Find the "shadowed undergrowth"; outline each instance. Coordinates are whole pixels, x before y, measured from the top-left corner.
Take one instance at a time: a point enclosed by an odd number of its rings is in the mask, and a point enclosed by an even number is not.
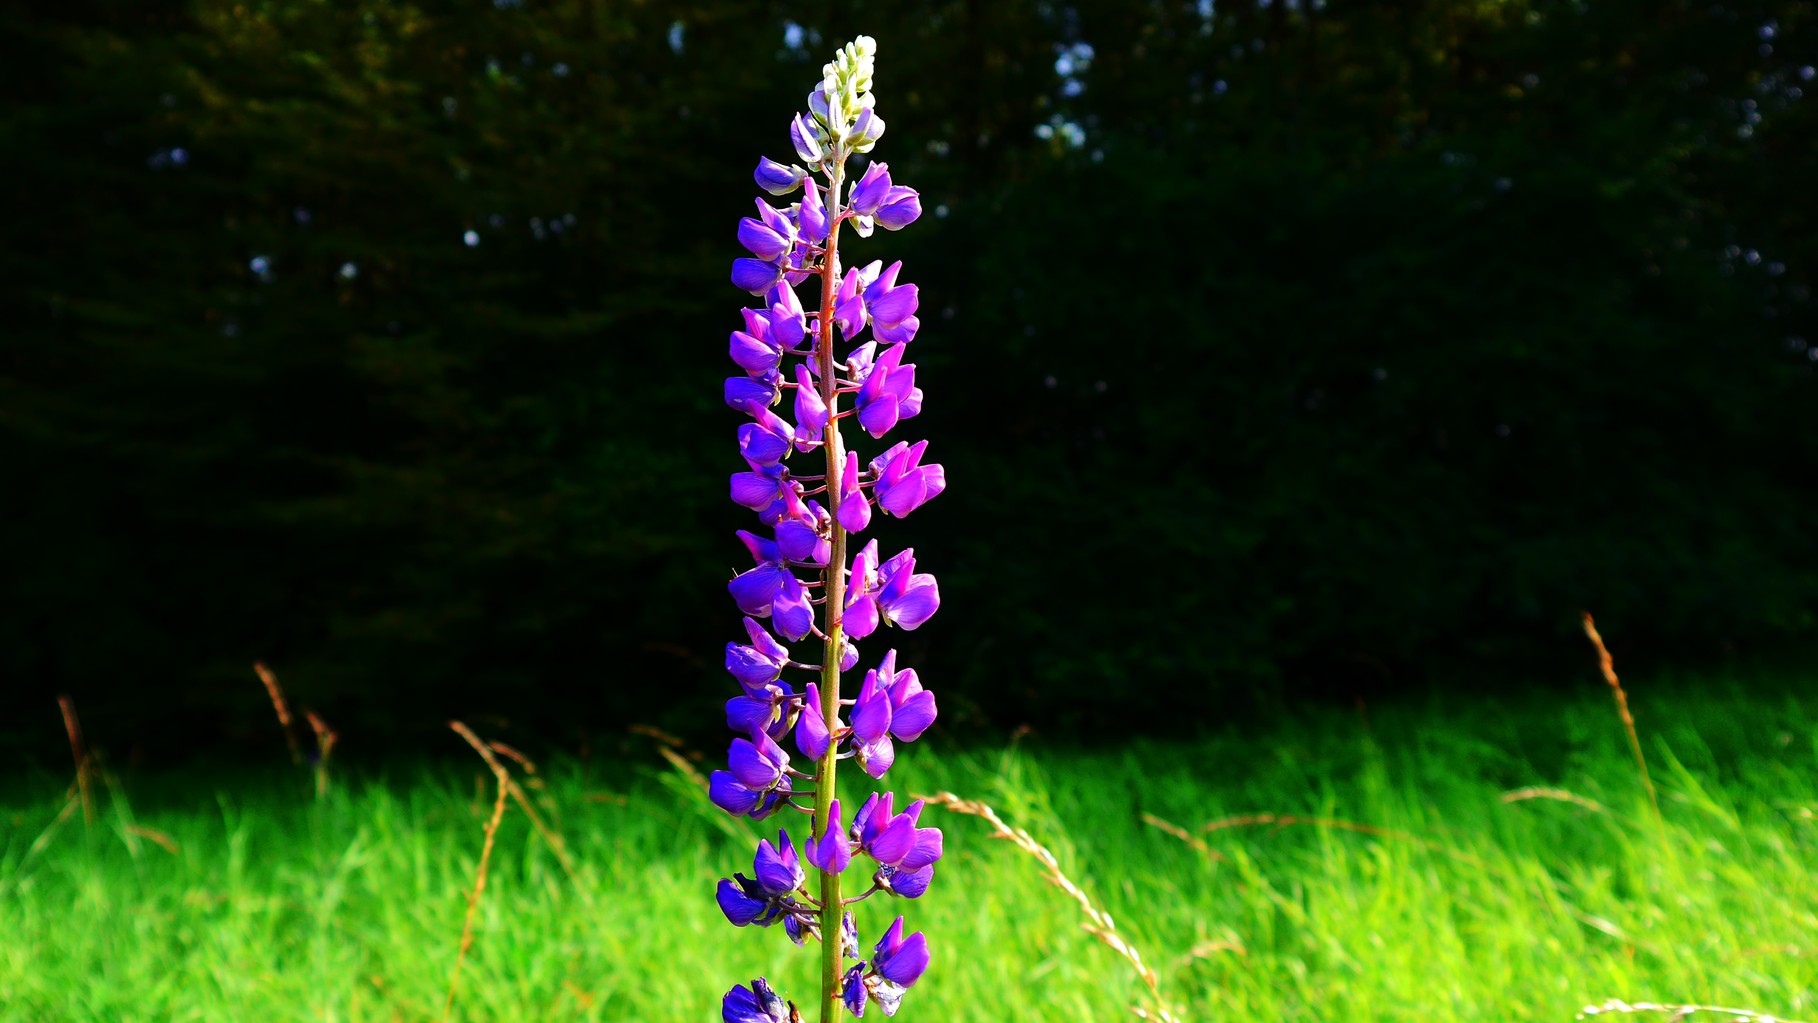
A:
[[[1563,1020],[1605,999],[1735,1005],[1793,1018],[1818,1016],[1818,730],[1809,705],[1776,696],[1637,700],[1664,821],[1657,824],[1609,703],[1590,693],[1572,705],[1379,712],[1370,723],[1338,716],[1178,745],[1134,744],[1116,753],[1066,751],[1030,739],[1009,750],[945,750],[904,761],[902,790],[980,798],[1039,841],[1152,967],[1169,1005],[1186,1019]],[[336,779],[319,802],[304,776],[128,779],[87,826],[48,776],[0,809],[0,1021],[108,1020],[415,1021],[440,1017],[494,788],[478,759],[474,766]],[[712,882],[753,844],[653,754],[647,766],[552,763],[533,798],[576,862],[574,881],[514,803],[499,828],[452,1019],[466,1020],[710,1020],[726,987],[761,974],[804,1001],[816,963],[779,933],[729,929],[712,901]],[[1134,972],[1082,925],[1081,907],[1043,880],[1041,866],[976,819],[931,808],[926,820],[948,830],[948,854],[916,919],[937,950],[935,964],[901,1015],[905,1020],[1115,1020],[1148,995]],[[874,900],[860,930],[892,914]]]

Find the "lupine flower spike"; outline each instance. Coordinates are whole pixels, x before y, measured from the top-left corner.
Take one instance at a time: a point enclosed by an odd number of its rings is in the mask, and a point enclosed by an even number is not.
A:
[[[927,441],[896,440],[861,456],[839,429],[843,417],[875,441],[920,412],[924,398],[906,348],[919,336],[919,288],[905,279],[903,263],[877,260],[842,270],[840,243],[843,229],[869,239],[877,227],[898,231],[920,217],[920,197],[875,160],[849,181],[847,161],[872,151],[885,132],[873,94],[875,41],[863,35],[841,49],[787,126],[785,161],[760,156],[752,178],[764,194],[737,224],[730,283],[752,297],[727,345],[735,371],[723,384],[723,401],[748,419],[735,432],[742,469],[729,475],[729,498],[757,516],[758,526],[737,533],[752,562],[728,582],[728,591],[744,617],[745,641],[727,644],[725,666],[737,687],[724,706],[733,733],[726,767],[710,775],[709,798],[728,813],[760,820],[789,808],[809,814],[809,827],[795,840],[787,826],[758,845],[750,873],[720,880],[715,897],[728,921],[739,927],[781,925],[791,941],[820,940],[819,1021],[832,1023],[841,1007],[858,1017],[871,1005],[892,1017],[932,961],[927,941],[896,916],[865,960],[850,905],[875,895],[916,899],[928,890],[944,845],[940,829],[919,827],[920,800],[896,813],[893,793],[874,791],[847,823],[835,790],[836,766],[849,757],[871,779],[882,779],[896,760],[899,744],[916,741],[936,720],[936,698],[891,650],[866,671],[853,699],[841,699],[843,673],[855,670],[862,657],[852,642],[889,625],[913,631],[939,609],[939,588],[907,549],[884,556],[872,537],[854,554],[850,537],[915,511],[946,489],[944,468],[925,461]],[[724,994],[723,1023],[801,1023],[802,1015],[761,977]],[[804,663],[797,651],[812,635],[821,648],[818,664]],[[819,294],[811,312],[795,289],[805,283]],[[866,875],[854,865],[861,855],[871,864],[869,887],[855,891]]]

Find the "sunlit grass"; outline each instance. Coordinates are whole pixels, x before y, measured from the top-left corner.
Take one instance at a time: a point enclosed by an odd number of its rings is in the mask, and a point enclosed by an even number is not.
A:
[[[1563,1020],[1607,998],[1741,1005],[1792,1019],[1818,1017],[1818,734],[1809,706],[1776,697],[1655,699],[1633,693],[1665,820],[1657,826],[1608,698],[1591,691],[1571,704],[1376,713],[1373,723],[1341,715],[1178,745],[1137,743],[1113,752],[1070,752],[1029,737],[1014,749],[960,751],[912,746],[890,779],[899,791],[950,791],[985,801],[1044,844],[1159,972],[1162,992],[1187,1020]],[[421,1021],[440,1017],[493,789],[477,757],[472,768],[336,779],[319,803],[307,774],[126,781],[132,813],[103,804],[93,826],[65,808],[61,782],[48,778],[0,813],[0,1021]],[[454,1016],[456,1020],[712,1020],[724,989],[761,973],[806,1002],[816,963],[779,932],[729,928],[710,896],[715,878],[750,866],[750,850],[653,755],[647,766],[547,763],[547,810],[577,859],[577,886],[513,805],[499,833]],[[950,836],[935,885],[920,903],[862,906],[869,941],[899,908],[932,939],[937,961],[898,1017],[907,1020],[1120,1020],[1145,993],[1126,963],[1081,929],[1079,908],[1041,880],[1038,865],[972,818],[928,811]],[[1196,833],[1206,822],[1269,813],[1278,821],[1229,823],[1186,841],[1144,821],[1145,813]],[[1548,797],[1504,803],[1505,791],[1551,785],[1608,810]]]

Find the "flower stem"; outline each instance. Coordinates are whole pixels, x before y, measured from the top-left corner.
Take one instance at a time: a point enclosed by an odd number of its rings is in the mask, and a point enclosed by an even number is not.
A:
[[[823,626],[825,642],[820,681],[821,708],[830,737],[838,728],[847,534],[835,517],[831,527],[829,560],[822,573],[824,585]],[[830,224],[821,274],[822,290],[815,357],[818,361],[821,395],[830,413],[838,412],[833,345],[833,315],[839,271],[838,246],[844,153],[835,148],[826,203]],[[843,906],[838,873],[820,870],[822,984],[820,1023],[834,1023],[839,1018]],[[837,741],[831,741],[817,764],[814,833],[818,840],[828,828],[830,804],[835,794],[835,775],[838,758]],[[845,455],[837,420],[830,415],[824,442],[827,479],[835,479],[844,468]]]

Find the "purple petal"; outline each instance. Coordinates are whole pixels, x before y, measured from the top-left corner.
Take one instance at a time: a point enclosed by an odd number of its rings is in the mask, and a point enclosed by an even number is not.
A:
[[[792,143],[798,156],[804,163],[813,164],[821,160],[823,153],[822,149],[816,138],[813,124],[807,115],[798,114],[791,122],[789,132]]]
[[[917,831],[914,821],[905,815],[896,815],[867,846],[867,853],[881,863],[896,865],[913,850]]]
[[[880,615],[895,625],[911,632],[929,619],[939,608],[939,594],[937,582],[931,574],[916,574],[902,596],[885,605],[880,601]]]
[[[894,322],[874,321],[873,330],[878,340],[888,343],[902,344],[913,341],[919,329],[919,319],[912,314]]]
[[[760,617],[771,617],[774,603],[788,573],[772,565],[759,566],[738,575],[728,583],[728,588],[737,605],[744,614]]]
[[[931,863],[916,869],[884,868],[892,872],[886,878],[889,888],[893,893],[906,898],[918,898],[926,892],[934,875],[935,869]]]
[[[944,836],[939,828],[916,828],[915,833],[915,840],[911,850],[897,866],[904,871],[913,871],[927,866],[939,860],[943,854],[944,844]]]
[[[743,785],[727,771],[714,770],[709,777],[709,800],[722,809],[734,815],[749,814],[758,807],[762,800],[762,794],[755,792]]]
[[[732,331],[729,340],[729,354],[732,360],[750,376],[762,378],[777,370],[782,354],[773,344],[745,331]]]
[[[872,742],[856,746],[857,758],[863,771],[875,779],[881,779],[894,762],[895,756],[894,744],[887,734]]]
[[[804,709],[797,721],[795,732],[795,741],[799,752],[808,759],[818,761],[824,756],[830,744],[830,735],[826,726],[817,685],[811,682],[806,686],[807,698]]]
[[[919,738],[934,721],[937,715],[935,696],[932,692],[924,690],[910,697],[899,706],[894,707],[890,729],[892,735],[904,741],[913,741]]]
[[[716,889],[716,900],[728,920],[736,926],[744,927],[758,920],[768,909],[766,901],[749,898],[733,880],[721,878]],[[740,1018],[765,1019],[762,1016]],[[729,993],[728,1000],[733,997]]]
[[[847,608],[842,619],[845,634],[855,639],[864,639],[876,631],[879,623],[879,610],[874,596],[870,594],[863,594],[852,602]]]
[[[902,987],[912,986],[926,970],[931,960],[925,936],[917,931],[901,942],[899,947],[887,955],[881,951],[874,957],[873,966],[878,975]],[[900,932],[900,923],[897,928]]]
[[[762,791],[770,789],[777,783],[781,773],[777,765],[763,755],[753,743],[745,739],[734,739],[731,744],[729,752],[729,766],[731,774],[737,782],[749,789]]]
[[[775,896],[787,895],[800,887],[804,879],[804,874],[799,864],[796,852],[790,843],[786,833],[779,831],[779,842],[775,847],[767,840],[760,842],[754,862],[754,873],[756,881],[766,893]]]
[[[896,186],[891,189],[874,215],[878,225],[890,231],[899,230],[918,219],[921,213],[921,206],[918,193],[913,189],[906,186]]]
[[[861,961],[847,970],[842,979],[841,1000],[853,1017],[863,1017],[867,997],[867,990],[863,980],[863,971],[865,963]]]
[[[829,224],[824,205],[816,185],[810,180],[805,190],[804,197],[798,209],[797,217],[801,237],[808,242],[818,244],[824,241],[828,235]]]
[[[813,610],[806,592],[799,581],[791,573],[783,572],[784,577],[772,606],[772,617],[778,632],[792,641],[800,640],[809,634],[813,627]]]
[[[853,734],[863,743],[875,743],[890,730],[892,711],[888,696],[878,688],[876,671],[867,673],[854,706],[852,720]]]
[[[740,258],[733,261],[731,275],[731,282],[740,289],[754,295],[761,295],[784,278],[780,267],[772,263],[753,258]]]
[[[772,263],[788,253],[793,245],[793,240],[780,234],[762,221],[752,218],[742,218],[739,224],[737,234],[739,243],[761,261]],[[766,291],[776,281],[772,281],[764,287]]]
[[[919,302],[919,291],[917,285],[909,284],[893,288],[874,300],[868,301],[869,312],[874,321],[887,324],[899,322],[916,313]]]
[[[884,200],[892,184],[888,173],[887,164],[880,162],[873,162],[868,167],[864,174],[854,187],[850,199],[849,208],[861,215],[870,216]]]
[[[733,502],[756,511],[764,509],[779,497],[779,480],[753,471],[730,474],[730,495]]]
[[[784,195],[798,187],[807,173],[800,167],[786,166],[761,156],[753,176],[757,185],[771,195]]]

